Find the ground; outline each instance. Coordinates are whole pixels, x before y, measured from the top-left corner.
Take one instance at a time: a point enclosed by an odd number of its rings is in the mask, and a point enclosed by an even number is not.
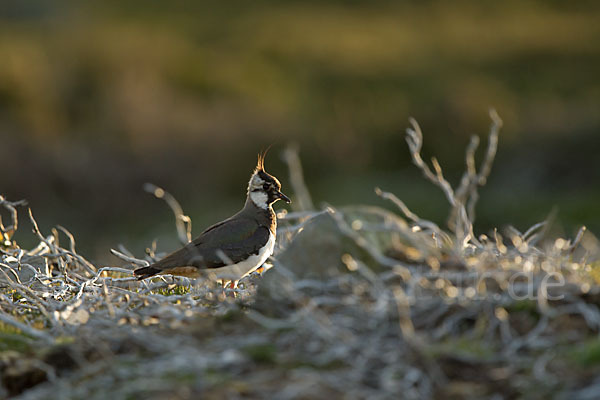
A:
[[[0,396],[22,399],[148,399],[239,398],[316,399],[344,398],[469,399],[527,398],[590,399],[600,397],[600,339],[599,241],[583,228],[574,238],[549,237],[551,221],[545,221],[522,233],[511,227],[502,233],[476,234],[473,226],[476,191],[489,172],[485,160],[480,172],[469,169],[456,189],[449,186],[434,162],[432,171],[419,157],[421,136],[416,122],[409,134],[409,146],[415,162],[428,179],[443,189],[450,203],[451,224],[444,229],[411,213],[395,195],[377,189],[378,195],[398,205],[397,213],[371,206],[335,207],[279,214],[277,247],[270,269],[243,280],[237,290],[223,289],[218,283],[166,276],[138,282],[130,273],[136,266],[161,256],[150,248],[145,256],[134,256],[123,247],[113,252],[122,260],[122,267],[95,266],[76,251],[75,240],[62,226],[47,234],[39,231],[30,212],[39,246],[23,250],[13,239],[19,216],[26,215],[24,204],[0,199],[12,222],[11,226],[1,226],[0,299]]]

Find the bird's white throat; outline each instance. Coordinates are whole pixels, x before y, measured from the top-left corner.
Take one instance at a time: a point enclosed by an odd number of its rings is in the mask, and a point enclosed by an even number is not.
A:
[[[251,191],[249,195],[252,202],[259,208],[263,209],[267,209],[268,207],[268,194],[262,191]]]

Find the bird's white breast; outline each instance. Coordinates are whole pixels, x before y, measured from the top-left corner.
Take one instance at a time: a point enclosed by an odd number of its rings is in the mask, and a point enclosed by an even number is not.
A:
[[[217,279],[236,281],[250,274],[262,265],[273,253],[275,242],[275,235],[271,232],[269,235],[269,239],[265,245],[259,250],[258,254],[252,255],[247,259],[238,263],[219,268],[213,269],[207,272],[214,274]]]

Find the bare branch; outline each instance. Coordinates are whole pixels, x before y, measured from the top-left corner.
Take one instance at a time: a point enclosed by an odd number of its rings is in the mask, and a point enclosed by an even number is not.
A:
[[[179,203],[170,193],[155,185],[147,182],[144,186],[144,190],[154,195],[156,198],[163,199],[171,209],[175,217],[176,226],[179,240],[184,245],[192,241],[192,237],[191,233],[192,225],[190,217],[184,214],[182,208]]]
[[[18,213],[16,208],[20,206],[26,206],[27,202],[24,200],[13,202],[7,201],[4,197],[0,195],[0,206],[6,209],[10,213],[11,217],[11,224],[5,227],[2,220],[2,216],[0,214],[0,238],[4,237],[4,240],[11,240],[13,233],[17,231],[18,227]]]
[[[114,249],[110,249],[111,254],[112,254],[121,259],[130,263],[137,264],[135,265],[149,266],[150,264],[148,261],[136,258],[132,256],[129,256],[121,252]]]
[[[282,154],[283,159],[287,164],[290,176],[290,183],[296,198],[292,206],[295,210],[302,211],[314,210],[314,206],[308,189],[305,183],[301,164],[299,156],[299,150],[298,146],[294,144],[289,144]]]

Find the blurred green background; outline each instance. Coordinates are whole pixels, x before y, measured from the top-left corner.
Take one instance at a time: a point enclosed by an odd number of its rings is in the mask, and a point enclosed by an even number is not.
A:
[[[61,223],[75,234],[80,249],[93,260],[112,262],[107,249],[121,243],[139,252],[154,238],[159,238],[159,250],[171,250],[176,244],[172,215],[165,205],[142,190],[143,182],[152,182],[172,192],[194,221],[194,234],[240,208],[257,152],[273,143],[266,168],[278,176],[289,192],[288,174],[279,154],[290,141],[299,144],[307,182],[317,204],[340,205],[362,203],[389,206],[373,194],[375,185],[395,193],[420,215],[442,223],[449,211],[441,192],[423,180],[411,163],[403,136],[409,115],[418,119],[425,134],[424,157],[436,155],[452,183],[459,181],[465,148],[471,134],[479,134],[484,146],[489,125],[488,108],[493,105],[505,122],[496,164],[478,207],[476,230],[481,233],[510,223],[521,230],[543,219],[554,209],[567,235],[583,224],[600,233],[600,165],[600,1],[443,1],[206,1],[0,2],[0,193],[13,200],[27,198],[44,232]]]

